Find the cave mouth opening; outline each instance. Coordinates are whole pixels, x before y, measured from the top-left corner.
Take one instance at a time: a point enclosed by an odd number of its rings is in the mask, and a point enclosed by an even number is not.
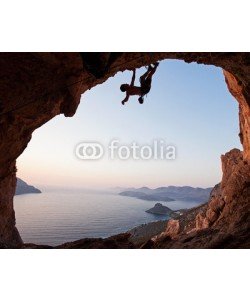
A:
[[[221,69],[211,66],[203,66],[196,64],[187,64],[181,61],[170,60],[161,62],[161,68],[153,80],[152,90],[143,106],[139,106],[136,99],[131,99],[125,108],[120,106],[121,94],[119,88],[120,83],[130,80],[130,72],[120,73],[107,82],[84,94],[80,105],[74,118],[66,120],[62,116],[58,116],[36,131],[28,148],[18,160],[18,167],[20,171],[17,175],[31,183],[42,182],[48,185],[52,177],[56,178],[54,185],[63,182],[64,186],[70,183],[75,192],[79,189],[81,182],[85,182],[85,188],[101,188],[119,186],[144,186],[157,187],[167,185],[214,186],[221,178],[219,156],[234,147],[241,147],[238,140],[232,143],[232,136],[238,136],[238,118],[236,114],[236,102],[232,101],[225,84]],[[89,236],[89,230],[81,234],[85,229],[86,225],[79,221],[83,216],[78,212],[87,208],[81,205],[81,200],[77,194],[69,197],[76,197],[73,207],[67,203],[67,192],[61,187],[61,205],[53,201],[53,188],[47,199],[53,209],[57,210],[58,220],[53,219],[53,214],[45,202],[40,201],[38,207],[34,201],[30,207],[32,195],[21,201],[20,196],[17,204],[15,198],[15,208],[18,228],[25,242],[33,242],[39,244],[56,244]],[[142,144],[156,138],[166,140],[177,145],[178,155],[177,168],[173,162],[166,165],[158,161],[150,165],[146,162],[120,161],[109,161],[79,162],[73,154],[73,149],[77,142],[84,140],[98,141],[105,145],[106,141],[118,136],[126,144],[136,139]],[[74,214],[78,223],[76,230],[79,235],[74,237],[69,229],[72,225],[71,218],[65,219],[65,213],[69,218],[70,212]],[[94,227],[102,226],[108,222],[98,215],[98,222],[86,216],[87,223]],[[62,238],[55,243],[55,235],[49,229],[54,227],[58,229],[61,225],[64,221],[64,232],[57,232]],[[44,236],[50,237],[41,242],[38,231],[43,226]],[[97,210],[101,210],[105,214],[104,206],[98,201]],[[34,181],[30,175],[31,171],[37,173]],[[97,229],[95,234],[93,230],[91,237],[98,237]],[[108,230],[114,234],[119,232],[112,231],[112,223]],[[216,157],[216,167],[210,161]],[[193,181],[190,175],[190,169],[194,172]],[[214,80],[220,85],[210,86]],[[214,142],[216,136],[216,141],[223,140],[224,144]],[[21,213],[21,208],[23,200],[25,207]],[[206,174],[206,182],[200,179]],[[201,148],[197,147],[197,141],[200,141]],[[101,179],[105,179],[105,184],[101,185]],[[129,220],[133,227],[137,224]],[[177,72],[173,71],[177,63]],[[44,210],[41,217],[41,206]],[[176,142],[175,136],[180,136]],[[168,177],[168,183],[163,182]],[[86,201],[91,207],[91,201]],[[98,124],[95,120],[102,120]],[[207,105],[208,98],[211,104]],[[209,139],[213,140],[207,145]],[[143,72],[143,67],[138,73]],[[85,128],[91,128],[90,132]],[[91,191],[88,195],[91,199]],[[19,216],[24,219],[21,222]],[[129,167],[133,172],[128,171]],[[47,169],[48,164],[51,169]]]

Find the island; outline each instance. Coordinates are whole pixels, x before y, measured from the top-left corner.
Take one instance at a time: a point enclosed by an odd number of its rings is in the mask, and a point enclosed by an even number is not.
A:
[[[197,205],[207,202],[209,198],[212,188],[202,188],[198,187],[196,188],[189,186],[169,186],[165,187],[160,187],[155,189],[151,189],[147,187],[137,188],[123,189],[118,195],[132,197],[139,199],[153,201],[157,201],[166,202],[178,200],[179,201],[188,201],[197,202]]]
[[[124,196],[132,197],[144,200],[155,201],[163,201],[167,202],[174,201],[176,200],[171,198],[165,195],[147,194],[143,192],[135,191],[124,191],[120,193],[119,194],[119,195]]]
[[[29,194],[34,193],[41,193],[41,191],[33,186],[31,185],[29,185],[24,181],[19,178],[17,178],[17,181],[15,195]]]
[[[179,215],[178,213],[174,211],[160,203],[156,203],[154,207],[148,210],[145,211],[148,213],[159,215],[165,215],[173,218]]]

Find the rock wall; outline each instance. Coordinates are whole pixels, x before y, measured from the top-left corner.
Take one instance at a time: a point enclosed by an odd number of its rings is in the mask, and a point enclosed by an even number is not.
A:
[[[243,153],[237,149],[233,149],[221,157],[222,163],[223,177],[221,183],[215,186],[211,193],[210,200],[207,204],[189,211],[185,214],[175,220],[168,221],[165,231],[161,234],[153,238],[149,248],[250,248],[250,166],[249,162],[243,158]]]
[[[235,97],[239,103],[239,117],[240,131],[239,136],[244,149],[244,153],[243,154],[245,158],[249,160],[250,158],[250,110],[249,95],[246,90],[244,93],[244,88],[241,82],[236,79],[232,74],[224,70],[225,79],[229,90],[231,94]]]
[[[243,154],[239,149],[234,149],[221,156],[223,176],[220,184],[216,186],[211,193],[210,199],[206,210],[196,216],[196,225],[195,230],[200,230],[208,228],[218,228],[223,231],[232,233],[236,230],[242,230],[241,225],[245,226],[246,224],[250,230],[249,218],[250,208],[250,165],[248,161],[243,159]]]
[[[5,177],[0,179],[0,215],[0,245],[3,243],[11,246],[21,244],[22,240],[15,226],[15,215],[13,207],[13,202],[12,200],[14,196],[16,183],[16,174],[15,161],[8,165],[9,173]]]
[[[42,125],[58,114],[63,114],[67,117],[73,116],[80,101],[81,94],[98,84],[100,84],[118,72],[146,65],[162,59],[180,59],[189,63],[194,62],[213,65],[223,68],[229,90],[239,103],[240,135],[244,150],[243,155],[245,161],[250,161],[250,127],[249,115],[250,103],[250,55],[246,53],[94,53],[90,55],[75,53],[0,53],[0,60],[0,182],[0,243],[17,245],[22,242],[15,227],[15,217],[13,207],[13,198],[15,187],[15,161],[28,145],[34,130]]]

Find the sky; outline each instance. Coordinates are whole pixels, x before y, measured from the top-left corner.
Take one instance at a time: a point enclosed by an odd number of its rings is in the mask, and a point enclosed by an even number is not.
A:
[[[84,188],[138,187],[145,186],[153,188],[161,186],[176,185],[180,186],[187,185],[198,187],[208,187],[213,186],[221,180],[221,167],[220,156],[233,148],[242,149],[238,136],[239,129],[238,122],[238,105],[227,89],[221,68],[211,66],[199,65],[195,63],[188,64],[182,61],[172,60],[166,60],[161,62],[153,78],[152,87],[143,105],[138,104],[137,97],[131,97],[124,107],[120,104],[125,96],[119,88],[122,83],[130,83],[132,71],[119,72],[116,76],[86,92],[82,95],[81,102],[74,117],[66,118],[62,115],[56,117],[34,132],[32,139],[24,153],[17,159],[18,176],[30,184],[67,187]],[[129,145],[134,142],[140,146],[152,144],[154,140],[161,140],[167,145],[174,145],[176,150],[175,160],[135,159],[120,160],[117,156],[113,161],[108,154],[108,146],[113,139],[118,139],[118,146]],[[99,142],[104,148],[105,155],[97,160],[80,160],[75,153],[76,146],[79,142]],[[137,71],[137,86],[139,76],[146,71],[144,67]]]

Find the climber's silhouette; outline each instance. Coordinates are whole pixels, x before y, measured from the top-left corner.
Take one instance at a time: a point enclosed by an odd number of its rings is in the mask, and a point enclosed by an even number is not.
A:
[[[135,69],[133,70],[133,74],[131,82],[131,84],[123,84],[119,87],[122,92],[126,92],[126,96],[124,100],[122,102],[123,105],[128,101],[130,96],[138,95],[139,96],[138,100],[140,104],[143,104],[145,95],[148,94],[151,88],[152,77],[156,70],[159,64],[158,62],[153,64],[153,67],[149,64],[147,72],[140,77],[140,87],[134,85],[136,73]]]

